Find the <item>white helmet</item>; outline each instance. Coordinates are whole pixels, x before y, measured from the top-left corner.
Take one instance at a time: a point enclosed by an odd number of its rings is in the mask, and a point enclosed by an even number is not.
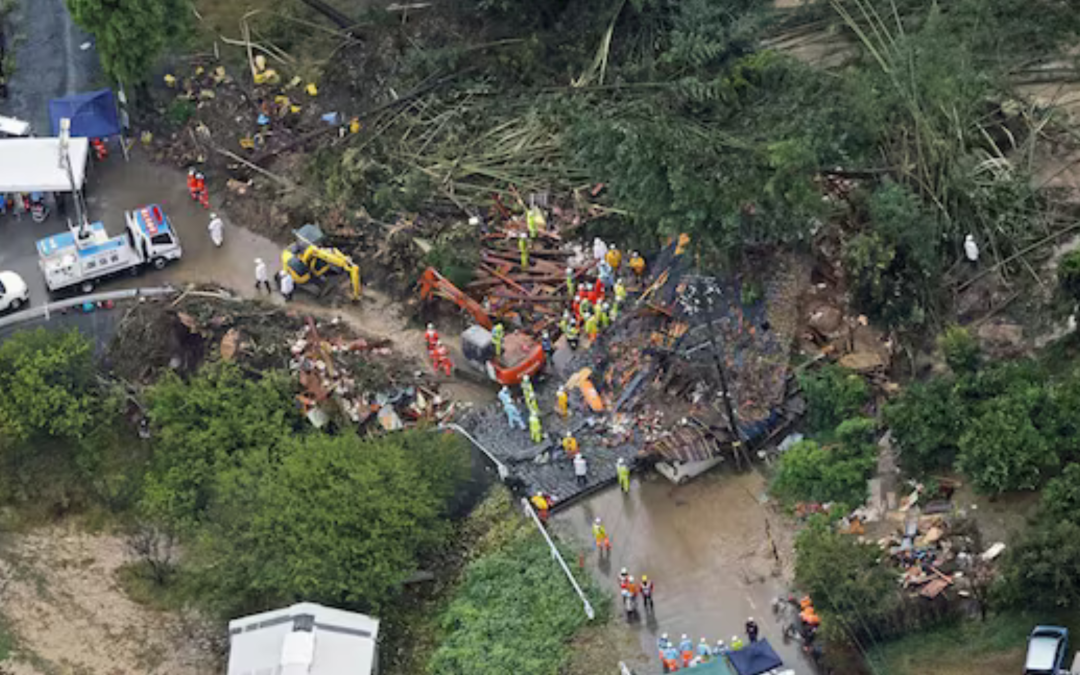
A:
[[[703,644],[707,644],[708,642],[706,638],[705,637],[701,637],[700,639],[700,643]]]
[[[567,267],[566,269],[566,273],[569,275],[573,274],[573,268],[571,267]]]
[[[427,325],[427,329],[430,330],[434,330],[434,326],[433,323],[428,323]]]
[[[628,574],[628,572],[627,568],[623,567],[622,569],[621,567],[620,574],[622,576],[627,576]]]
[[[682,640],[686,640],[688,639],[688,635],[686,634],[682,634],[681,638]]]
[[[210,217],[212,220],[217,218],[217,214],[213,212],[211,212],[210,215]]]
[[[601,524],[601,522],[602,522],[600,517],[596,517],[595,519],[595,523],[597,524]]]

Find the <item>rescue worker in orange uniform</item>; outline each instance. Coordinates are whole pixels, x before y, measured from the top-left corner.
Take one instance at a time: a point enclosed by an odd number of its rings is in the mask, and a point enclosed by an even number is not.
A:
[[[433,353],[436,345],[440,340],[439,334],[432,323],[428,323],[424,336],[429,355]]]
[[[439,341],[436,345],[435,349],[433,353],[434,368],[437,373],[440,369],[448,376],[452,375],[453,364],[450,358],[449,351],[447,347]]]
[[[205,181],[204,175],[200,172],[195,174],[197,198],[199,202],[205,209],[209,209],[209,196]]]
[[[187,179],[187,186],[189,194],[193,201],[197,201],[199,198],[198,189],[198,184],[196,176],[196,171],[193,167],[189,169]]]
[[[95,156],[98,161],[102,161],[108,157],[109,152],[107,147],[101,138],[91,138],[90,143],[95,153]]]

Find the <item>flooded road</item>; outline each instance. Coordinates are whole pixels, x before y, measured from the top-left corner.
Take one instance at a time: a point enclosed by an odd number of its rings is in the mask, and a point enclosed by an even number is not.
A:
[[[757,473],[733,474],[717,469],[684,486],[675,486],[652,472],[635,478],[628,496],[613,486],[553,517],[556,530],[592,548],[590,529],[594,517],[602,517],[613,545],[609,565],[599,560],[594,552],[585,557],[585,567],[616,594],[618,570],[625,566],[637,580],[644,573],[655,582],[655,613],[629,627],[638,635],[640,648],[655,672],[661,672],[655,649],[658,636],[666,632],[674,641],[685,632],[696,644],[701,637],[728,642],[738,633],[745,641],[744,626],[747,617],[754,617],[761,630],[788,667],[800,675],[814,672],[801,656],[795,643],[785,646],[780,625],[771,612],[771,599],[787,593],[786,579],[790,577],[793,560],[790,525],[759,501],[766,481]],[[779,562],[774,556],[767,529],[775,541]],[[615,621],[625,621],[618,611]],[[618,655],[630,659],[637,655]]]

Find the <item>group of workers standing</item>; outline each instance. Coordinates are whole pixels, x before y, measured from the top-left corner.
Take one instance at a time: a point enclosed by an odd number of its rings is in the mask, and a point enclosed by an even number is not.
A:
[[[209,209],[209,194],[204,175],[193,167],[188,170],[187,185],[187,189],[192,200],[197,202],[206,209]]]
[[[711,646],[706,637],[701,637],[696,647],[687,634],[682,634],[678,644],[669,639],[668,633],[663,633],[658,640],[658,652],[665,673],[675,672],[681,668],[691,668],[698,665],[725,658],[730,653],[741,650],[748,644],[738,635],[732,636],[730,644],[721,639]],[[748,642],[752,644],[758,640],[759,628],[753,617],[749,617],[745,625],[745,630]]]
[[[454,365],[450,355],[448,347],[442,342],[439,334],[432,323],[428,323],[424,336],[428,354],[436,373],[443,372],[446,376],[450,376],[453,371]]]
[[[591,284],[583,280],[579,283],[573,266],[566,269],[566,288],[570,307],[564,312],[559,324],[560,329],[572,349],[577,349],[582,332],[591,341],[595,340],[599,333],[617,320],[628,298],[627,287],[619,275],[624,265],[622,252],[598,238],[594,240],[593,252],[597,273]],[[626,266],[639,280],[643,278],[645,270],[645,260],[636,251],[631,254]]]

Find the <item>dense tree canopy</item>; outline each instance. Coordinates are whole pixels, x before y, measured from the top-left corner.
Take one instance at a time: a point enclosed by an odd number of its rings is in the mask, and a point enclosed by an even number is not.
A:
[[[148,415],[155,432],[155,456],[146,481],[144,504],[145,511],[178,527],[192,525],[203,519],[216,491],[219,476],[255,452],[274,458],[280,445],[299,429],[301,421],[292,399],[290,379],[272,371],[254,379],[231,363],[209,365],[188,381],[169,373],[148,391]]]
[[[875,422],[865,418],[855,418],[840,424],[835,433],[838,442],[823,446],[812,440],[801,441],[782,455],[770,491],[775,496],[789,505],[797,501],[824,503],[841,503],[852,508],[864,502],[867,494],[867,481],[876,466],[876,447],[873,441]]]
[[[233,605],[232,609],[257,609],[302,599],[378,612],[405,579],[415,572],[422,557],[444,543],[450,531],[447,516],[448,499],[467,474],[467,454],[455,438],[419,430],[365,441],[350,433],[337,437],[318,435],[298,436],[279,447],[280,458],[265,452],[249,452],[239,465],[221,474],[217,497],[201,535],[200,557],[206,566],[206,583]]]
[[[91,345],[78,331],[48,331],[42,328],[35,331],[18,333],[0,343],[0,427],[0,433],[9,440],[22,441],[34,436],[76,439],[91,425],[97,405]]]
[[[186,3],[176,0],[65,0],[75,22],[94,36],[97,50],[106,73],[122,83],[135,84],[146,79],[155,60],[169,41],[174,40],[186,25],[190,10]]]

